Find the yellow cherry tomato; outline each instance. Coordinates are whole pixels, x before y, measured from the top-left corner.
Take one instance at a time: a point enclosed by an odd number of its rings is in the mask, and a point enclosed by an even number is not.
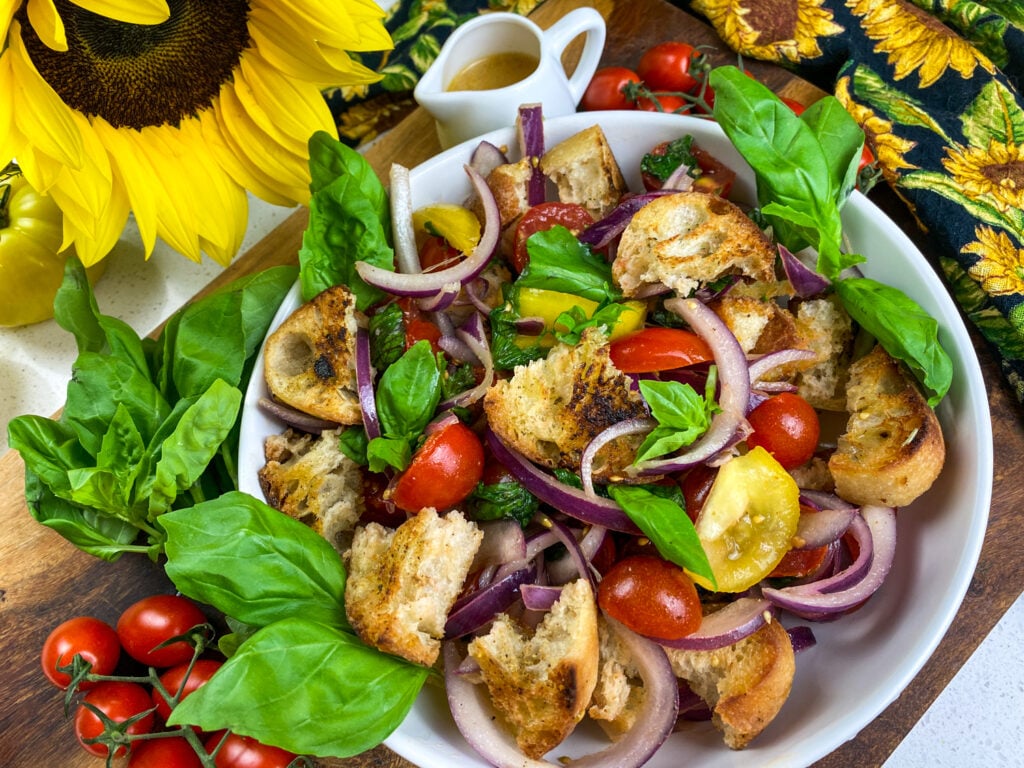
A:
[[[419,209],[413,213],[413,222],[415,230],[421,234],[441,236],[453,247],[465,254],[471,253],[480,239],[480,223],[476,216],[467,208],[453,204],[436,204]]]
[[[34,190],[13,163],[0,171],[0,326],[18,326],[32,324],[52,317],[54,297],[63,279],[65,261],[74,250],[59,251],[63,241],[63,223],[61,211],[53,199]],[[102,261],[87,271],[91,281],[97,280],[104,268]]]
[[[741,592],[756,584],[771,573],[792,545],[800,515],[799,490],[790,474],[763,448],[757,447],[746,454],[733,458],[721,467],[695,523],[697,535],[708,557],[720,592]],[[707,579],[691,574],[697,583],[709,589],[714,588]]]

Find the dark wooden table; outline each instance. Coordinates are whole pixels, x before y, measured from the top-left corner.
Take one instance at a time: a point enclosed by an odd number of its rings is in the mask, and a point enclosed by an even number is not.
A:
[[[34,523],[25,508],[21,459],[13,451],[0,458],[0,641],[5,667],[0,679],[0,761],[9,768],[95,768],[100,763],[79,749],[62,711],[61,698],[39,673],[38,653],[49,630],[73,614],[88,613],[112,622],[137,597],[171,588],[161,569],[144,559],[127,557],[112,565],[83,554],[50,530]],[[983,340],[972,332],[988,388],[996,449],[993,500],[989,525],[977,570],[953,628],[904,693],[856,737],[816,764],[822,768],[881,766],[1022,591],[1024,581],[1024,529],[1016,518],[1024,499],[1024,429],[1020,408],[1003,382],[996,358]],[[669,38],[716,46],[720,63],[735,60],[711,29],[662,0],[598,0],[586,3],[572,0],[547,0],[534,15],[545,27],[573,7],[586,4],[600,9],[609,24],[603,64],[634,66],[644,48]],[[439,151],[431,118],[418,109],[372,147],[367,156],[384,179],[392,160],[411,167]],[[233,264],[207,290],[236,277],[277,264],[294,263],[307,215],[299,210]],[[745,66],[779,93],[810,102],[821,92],[782,69],[748,61]],[[381,746],[356,758],[323,762],[326,768],[407,768],[411,764]],[[927,256],[930,248],[897,198],[885,189],[876,189],[870,196],[907,231]]]

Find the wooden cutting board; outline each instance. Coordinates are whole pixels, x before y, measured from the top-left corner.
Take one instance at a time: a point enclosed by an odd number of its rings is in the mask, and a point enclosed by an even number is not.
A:
[[[85,555],[48,529],[32,521],[23,498],[23,466],[17,453],[10,452],[0,459],[0,643],[6,663],[0,681],[0,760],[9,768],[96,768],[102,763],[80,750],[62,711],[61,696],[45,682],[39,669],[38,653],[49,630],[70,616],[87,613],[114,623],[123,609],[143,595],[172,589],[161,569],[140,556],[109,564]],[[881,765],[1018,595],[1024,578],[1024,533],[1013,517],[1024,498],[1024,475],[1017,470],[1024,458],[1024,432],[1018,407],[1006,388],[990,350],[974,336],[989,387],[996,440],[996,487],[989,530],[976,576],[952,630],[929,662],[902,696],[860,734],[818,764],[827,768]],[[673,39],[717,47],[717,63],[732,63],[736,58],[708,27],[662,0],[599,0],[587,3],[570,0],[547,0],[533,15],[545,27],[571,9],[584,4],[599,8],[609,24],[603,65],[635,66],[643,50],[655,43]],[[418,109],[367,151],[367,157],[384,180],[392,160],[411,168],[439,151],[432,120]],[[307,214],[299,210],[213,281],[207,291],[241,275],[282,263],[295,263]],[[780,68],[749,61],[744,65],[776,91],[809,103],[821,92]],[[381,746],[356,758],[324,761],[325,768],[405,768],[412,765]],[[895,218],[927,254],[928,248],[897,199],[883,189],[871,197]]]

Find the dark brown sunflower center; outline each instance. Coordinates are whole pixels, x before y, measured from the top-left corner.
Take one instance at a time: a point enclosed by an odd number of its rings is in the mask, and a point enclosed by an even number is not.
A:
[[[102,117],[115,127],[140,128],[165,124],[174,125],[210,106],[223,84],[231,80],[233,71],[249,42],[248,23],[249,0],[169,0],[170,19],[159,25],[125,24],[87,11],[65,0],[55,2],[67,32],[68,52],[55,52],[43,44],[27,22],[24,3],[19,12],[26,48],[38,71],[68,106],[87,115]]]
[[[1007,184],[1014,189],[1024,189],[1024,161],[1015,161],[1015,162],[986,166],[982,171],[984,175],[988,180],[997,185]]]
[[[745,21],[752,29],[761,33],[757,40],[758,45],[766,45],[776,42],[795,39],[798,17],[798,3],[792,0],[772,1],[757,0],[757,2],[750,2],[742,6],[746,12]]]

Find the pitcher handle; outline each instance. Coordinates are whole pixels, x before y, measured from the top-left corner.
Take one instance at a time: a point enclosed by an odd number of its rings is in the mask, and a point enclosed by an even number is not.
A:
[[[544,32],[545,43],[557,51],[559,58],[569,44],[580,34],[586,34],[582,54],[573,74],[568,80],[569,90],[575,104],[579,103],[585,90],[597,68],[602,54],[606,36],[606,28],[604,19],[596,9],[589,7],[582,7],[569,12]]]

